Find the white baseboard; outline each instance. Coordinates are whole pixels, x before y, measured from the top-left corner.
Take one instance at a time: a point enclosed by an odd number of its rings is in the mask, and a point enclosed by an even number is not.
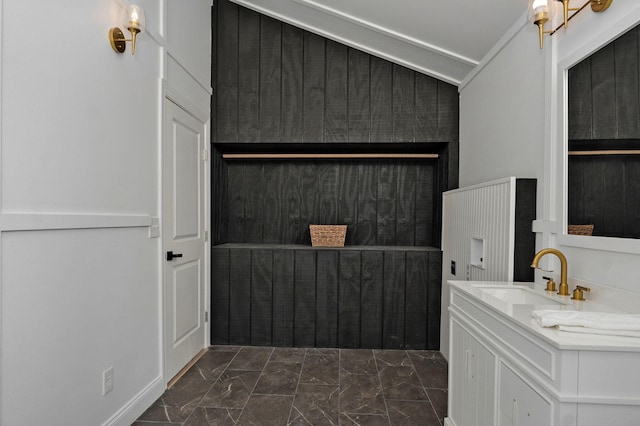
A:
[[[445,417],[444,420],[444,426],[455,426],[455,424],[447,417]]]
[[[160,375],[150,383],[110,418],[101,425],[104,426],[129,426],[164,393],[166,386],[164,382],[164,376]]]

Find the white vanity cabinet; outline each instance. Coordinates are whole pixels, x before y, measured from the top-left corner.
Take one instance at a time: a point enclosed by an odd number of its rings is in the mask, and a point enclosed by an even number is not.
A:
[[[507,303],[487,296],[479,288],[488,283],[450,281],[450,332],[448,416],[445,420],[446,426],[600,426],[604,425],[627,426],[640,426],[640,339],[564,332],[539,327],[531,317],[531,312],[538,306]],[[601,309],[595,305],[575,305],[567,298],[568,309]]]

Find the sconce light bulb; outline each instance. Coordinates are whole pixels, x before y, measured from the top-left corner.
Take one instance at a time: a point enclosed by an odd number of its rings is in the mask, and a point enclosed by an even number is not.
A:
[[[140,32],[144,30],[145,20],[144,12],[142,8],[133,4],[128,6],[126,15],[127,17],[127,28],[131,30],[134,29]]]

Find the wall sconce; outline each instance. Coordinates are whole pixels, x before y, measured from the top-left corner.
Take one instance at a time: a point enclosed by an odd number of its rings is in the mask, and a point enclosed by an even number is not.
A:
[[[554,32],[545,30],[545,24],[552,19],[555,14],[555,0],[529,0],[528,16],[528,20],[538,26],[540,47],[542,50],[544,39],[544,34],[550,34]]]
[[[540,48],[543,49],[543,40],[544,34],[554,34],[560,27],[548,31],[544,29],[546,22],[551,21],[555,12],[555,8],[553,2],[561,2],[563,10],[563,26],[568,29],[568,21],[589,5],[594,12],[601,12],[606,10],[614,0],[589,0],[578,8],[571,8],[569,4],[571,0],[529,0],[529,21],[538,26],[539,30],[539,36]],[[570,10],[575,13],[569,15]]]
[[[116,53],[123,53],[126,49],[126,42],[131,42],[132,56],[135,52],[136,35],[144,30],[145,26],[145,19],[144,10],[137,5],[131,4],[126,8],[125,21],[124,25],[131,33],[131,39],[125,39],[123,32],[119,27],[114,27],[109,30],[109,37],[111,46]]]

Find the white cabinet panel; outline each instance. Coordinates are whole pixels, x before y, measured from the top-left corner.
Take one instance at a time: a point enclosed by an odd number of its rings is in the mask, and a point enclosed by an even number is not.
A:
[[[452,397],[450,401],[450,416],[457,426],[473,425],[474,426],[494,426],[494,408],[496,356],[484,345],[476,339],[459,324],[453,320],[450,360],[450,393]]]
[[[530,386],[510,368],[501,363],[499,369],[499,408],[500,426],[539,426],[552,424],[551,415],[551,404]]]

